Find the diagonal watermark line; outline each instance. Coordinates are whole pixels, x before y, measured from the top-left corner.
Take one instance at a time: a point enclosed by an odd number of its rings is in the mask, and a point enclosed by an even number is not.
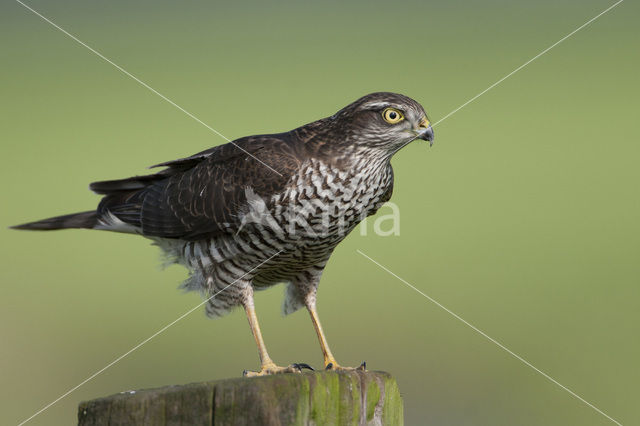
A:
[[[625,0],[620,0],[615,3],[604,10],[565,36],[542,51],[503,77],[470,99],[447,114],[443,117],[431,125],[433,127],[442,122],[486,93],[540,57],[561,43],[599,18],[623,2]]]
[[[279,251],[268,258],[237,279],[186,312],[173,321],[169,323],[147,338],[103,367],[69,390],[18,424],[18,426],[22,426],[82,386],[138,349],[142,346],[174,325],[211,300],[216,296],[239,281],[243,278],[281,253],[281,251]]]
[[[512,356],[567,392],[571,395],[596,411],[617,425],[622,426],[622,424],[562,384],[544,372],[539,369],[522,357],[515,353],[495,339],[490,336],[449,309],[405,280],[387,268],[358,249],[356,250],[358,253],[391,275],[396,278],[415,291],[451,315],[455,318],[481,335],[505,351]]]
[[[283,176],[282,174],[253,155],[235,143],[215,129],[155,89],[131,73],[73,35],[20,0],[15,1],[24,7],[78,43],[105,61],[113,66],[121,72],[132,79],[176,108],[230,143],[278,175]]]

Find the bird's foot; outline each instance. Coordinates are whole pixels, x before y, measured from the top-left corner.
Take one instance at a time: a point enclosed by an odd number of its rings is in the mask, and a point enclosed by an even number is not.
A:
[[[333,361],[327,362],[325,366],[325,370],[336,371],[366,371],[366,363],[364,360],[359,367],[348,367],[340,366],[334,359]]]
[[[303,369],[315,370],[312,367],[305,363],[298,363],[292,364],[286,367],[281,367],[276,365],[275,363],[271,362],[262,365],[261,370],[257,372],[253,371],[244,370],[243,376],[248,377],[254,377],[270,375],[276,374],[293,373],[301,373]]]

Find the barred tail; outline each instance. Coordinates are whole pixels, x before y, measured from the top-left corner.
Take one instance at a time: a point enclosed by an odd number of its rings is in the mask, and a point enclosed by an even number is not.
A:
[[[97,224],[97,215],[96,211],[87,211],[84,212],[60,216],[45,219],[38,221],[12,226],[11,229],[30,230],[47,230],[70,229],[76,228],[81,229],[93,229]]]

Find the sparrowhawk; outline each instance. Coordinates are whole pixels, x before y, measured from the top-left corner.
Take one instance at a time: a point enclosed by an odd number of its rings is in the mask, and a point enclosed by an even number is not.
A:
[[[83,228],[138,234],[150,239],[174,262],[184,265],[189,271],[189,278],[182,284],[185,289],[199,291],[207,299],[206,312],[211,317],[220,316],[239,305],[245,309],[260,354],[261,368],[258,372],[245,372],[249,376],[301,370],[299,364],[280,368],[270,358],[263,340],[254,307],[253,291],[286,282],[283,310],[286,315],[302,307],[307,307],[319,339],[326,369],[348,369],[339,365],[329,348],[316,311],[316,294],[321,275],[334,249],[360,221],[376,212],[391,196],[393,186],[392,155],[417,138],[433,142],[433,131],[423,107],[411,98],[398,94],[383,92],[366,95],[332,115],[284,133],[244,137],[185,158],[158,164],[163,169],[155,174],[91,183],[90,188],[103,197],[96,210],[56,217],[16,226],[17,229],[44,230]]]

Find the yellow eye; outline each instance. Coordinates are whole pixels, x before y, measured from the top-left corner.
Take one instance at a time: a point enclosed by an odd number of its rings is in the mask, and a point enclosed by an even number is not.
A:
[[[387,108],[383,111],[382,115],[385,121],[386,121],[391,124],[396,124],[403,120],[404,119],[404,115],[398,110],[394,108]]]

